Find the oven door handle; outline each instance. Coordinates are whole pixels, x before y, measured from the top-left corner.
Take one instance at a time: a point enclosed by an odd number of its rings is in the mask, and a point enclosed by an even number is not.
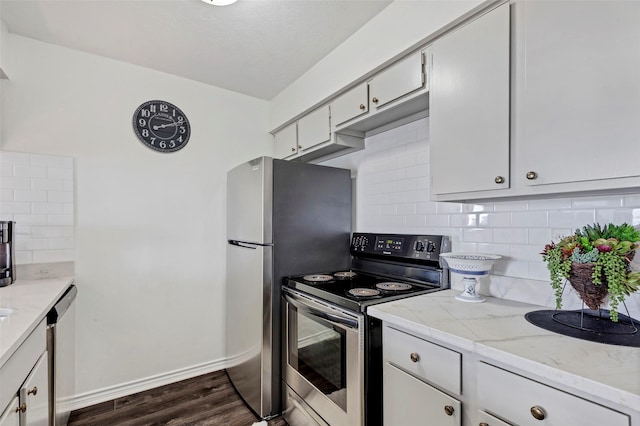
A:
[[[337,314],[329,313],[310,306],[304,303],[303,301],[295,299],[289,295],[285,295],[286,300],[297,308],[317,317],[321,318],[335,324],[352,329],[358,330],[359,326],[358,321],[355,319]]]

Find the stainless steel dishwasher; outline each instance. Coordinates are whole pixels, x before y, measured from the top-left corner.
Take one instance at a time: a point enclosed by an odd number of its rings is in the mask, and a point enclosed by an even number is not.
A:
[[[75,306],[74,301],[77,294],[77,289],[75,285],[71,285],[50,311],[47,316],[48,383],[49,389],[49,426],[63,426],[67,425],[70,413],[70,401],[75,389]]]

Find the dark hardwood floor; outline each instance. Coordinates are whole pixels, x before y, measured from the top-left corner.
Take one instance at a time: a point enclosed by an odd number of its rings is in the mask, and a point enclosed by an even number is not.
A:
[[[239,426],[249,426],[259,420],[245,405],[229,381],[224,370],[160,387],[71,412],[68,426],[110,426],[175,425],[202,426],[210,425]],[[280,417],[269,422],[268,426],[286,426],[286,422]]]

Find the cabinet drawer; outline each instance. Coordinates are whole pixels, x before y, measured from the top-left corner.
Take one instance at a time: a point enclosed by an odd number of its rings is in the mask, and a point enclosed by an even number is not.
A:
[[[385,363],[383,367],[384,393],[383,397],[384,425],[389,426],[419,425],[442,426],[460,426],[462,417],[461,402],[441,392],[425,383],[389,364]]]
[[[405,370],[418,377],[441,387],[445,390],[457,394],[461,394],[461,354],[454,351],[389,327],[384,327],[383,344],[384,360]]]
[[[578,397],[537,382],[481,362],[478,366],[478,398],[479,408],[492,412],[516,424],[533,424],[562,426],[586,424],[601,424],[609,426],[629,426],[630,422],[629,417],[623,414]],[[533,408],[538,408],[539,415],[545,417],[541,420],[534,417]]]

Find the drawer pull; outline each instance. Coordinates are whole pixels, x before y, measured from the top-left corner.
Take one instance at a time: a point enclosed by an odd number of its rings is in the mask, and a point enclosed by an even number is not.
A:
[[[535,180],[537,177],[537,173],[533,171],[530,171],[526,173],[526,178],[529,180]]]
[[[377,97],[373,97],[372,100],[373,103],[378,103],[379,101]]]
[[[295,146],[294,148],[293,146],[291,149],[292,152],[295,152],[296,150]]]
[[[37,386],[34,386],[33,389],[29,390],[27,393],[27,395],[31,395],[31,394],[35,396],[36,395],[37,395],[38,390]]]
[[[359,110],[365,110],[365,108],[366,108],[364,104],[360,104],[359,108],[361,109]]]
[[[479,422],[479,426],[489,426],[489,424],[485,422],[481,422],[480,424]]]
[[[452,416],[454,413],[454,408],[451,406],[448,405],[444,407],[444,409],[445,413],[449,416]]]
[[[414,352],[415,353],[411,353],[410,356],[411,361],[415,363],[419,361],[420,359],[420,358],[419,354]]]
[[[26,403],[22,403],[19,407],[15,409],[15,412],[18,413],[25,413],[27,409],[27,407]]]
[[[545,418],[545,412],[543,408],[539,406],[532,406],[530,410],[533,417],[538,420],[544,420]]]
[[[496,176],[495,179],[495,183],[497,184],[501,184],[505,182],[505,178],[502,176]]]

